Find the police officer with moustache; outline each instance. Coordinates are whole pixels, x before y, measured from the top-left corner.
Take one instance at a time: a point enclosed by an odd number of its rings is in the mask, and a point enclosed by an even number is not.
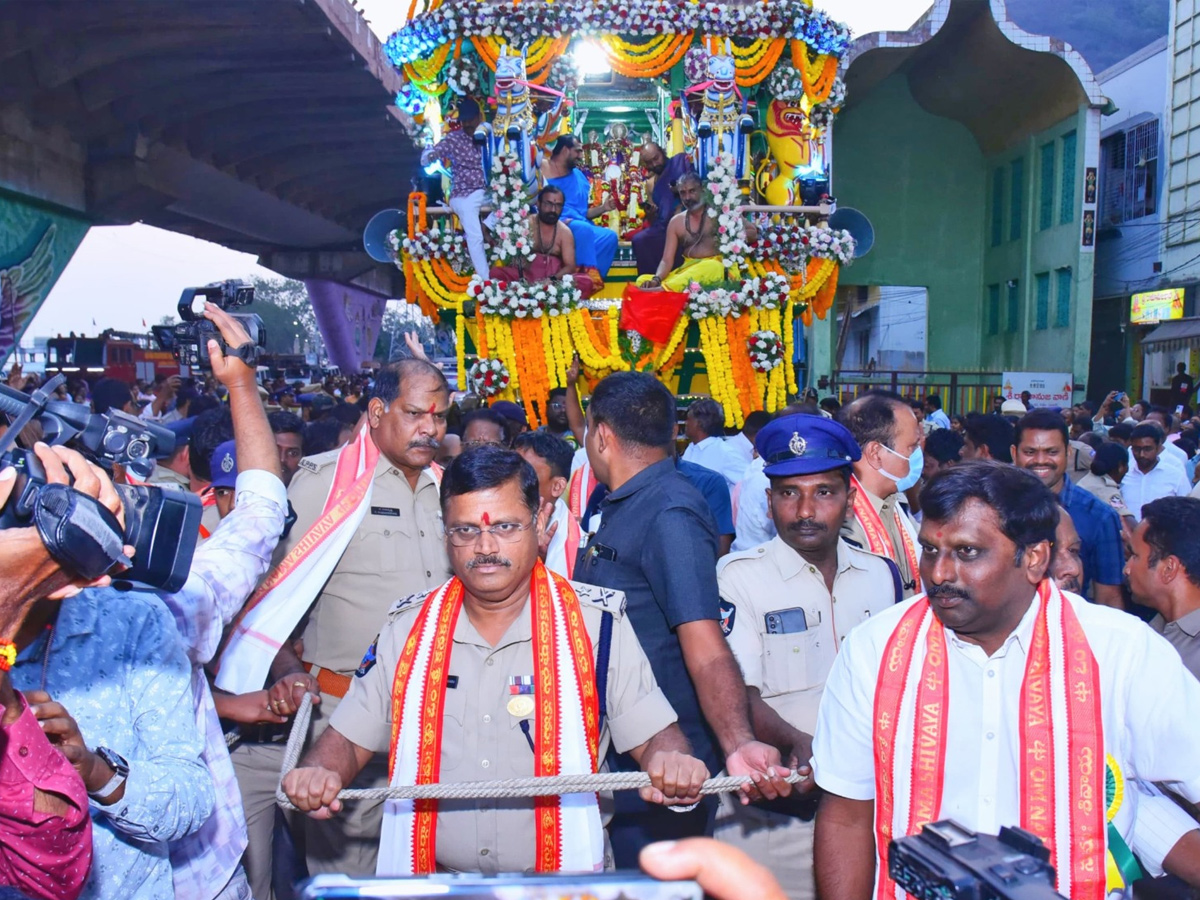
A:
[[[321,696],[313,711],[312,741],[320,737],[348,689],[365,649],[379,632],[396,597],[434,588],[449,575],[449,561],[443,545],[439,496],[440,470],[430,467],[446,430],[446,414],[450,404],[448,383],[440,370],[425,360],[407,359],[379,371],[368,407],[367,424],[379,452],[368,509],[339,562],[310,609],[302,635],[303,659],[298,659],[286,643],[272,667],[273,683],[292,675],[292,696],[272,691],[273,711],[285,716],[294,713],[306,690]],[[375,872],[383,804],[367,801],[355,803],[346,815],[332,821],[304,820],[308,870],[364,876]],[[287,491],[297,515],[297,523],[275,552],[277,564],[320,517],[333,481],[340,450],[304,458]],[[386,758],[377,757],[365,766],[354,787],[378,787],[386,785]],[[274,776],[277,783],[280,763],[276,762]]]
[[[560,774],[594,772],[609,744],[633,757],[652,780],[640,793],[648,803],[694,805],[709,770],[693,756],[672,708],[658,685],[626,613],[623,593],[551,577],[538,558],[538,537],[547,524],[534,469],[514,451],[487,446],[463,452],[446,471],[442,492],[446,547],[456,576],[442,588],[402,598],[392,606],[332,722],[300,766],[286,776],[282,786],[297,807],[320,819],[350,811],[336,796],[374,754],[391,752],[395,760],[394,783],[412,783],[405,767],[437,763],[438,782],[449,783],[532,777],[548,755]],[[440,869],[459,872],[584,871],[613,864],[601,831],[603,815],[591,794],[564,798],[552,815],[557,837],[548,832],[532,798],[501,800],[443,800],[425,812],[390,802],[380,850],[380,874],[405,875]],[[571,757],[572,731],[580,732],[584,719],[572,719],[570,699],[591,695],[600,721],[593,755]],[[407,712],[393,733],[394,710],[418,708],[411,696],[426,697],[431,682],[446,686],[440,717]],[[424,858],[405,839],[424,814],[437,827]],[[569,656],[576,665],[557,663],[538,646],[553,641],[555,606],[565,613],[555,654]],[[426,645],[447,647],[443,667],[408,648]],[[543,744],[543,715],[556,723],[557,736]],[[538,849],[548,838],[553,848],[549,860]],[[574,627],[576,640],[564,636]]]
[[[808,761],[822,690],[842,640],[854,626],[902,598],[899,572],[893,561],[855,548],[839,537],[839,529],[853,505],[855,490],[850,483],[851,466],[861,458],[860,449],[847,428],[834,421],[810,415],[789,415],[773,421],[759,432],[755,443],[771,485],[766,496],[778,536],[757,547],[725,557],[718,565],[722,627],[745,676],[756,736],[775,747],[792,768]],[[718,817],[716,837],[739,848],[772,871],[793,900],[805,900],[815,895],[812,867],[814,799],[810,794],[749,806],[723,801]]]

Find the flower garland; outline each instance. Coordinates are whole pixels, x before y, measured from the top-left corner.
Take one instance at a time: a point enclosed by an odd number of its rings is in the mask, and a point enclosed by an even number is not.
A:
[[[607,34],[637,36],[680,35],[698,31],[704,34],[741,37],[750,40],[782,38],[800,41],[819,55],[843,56],[850,43],[850,29],[811,7],[811,0],[774,0],[770,3],[735,4],[713,0],[676,4],[653,0],[519,0],[482,0],[478,2],[446,3],[410,20],[387,40],[383,49],[396,67],[427,57],[445,42],[468,36],[502,37],[514,46],[529,46],[536,38]]]
[[[713,204],[707,208],[709,216],[717,219],[718,251],[721,255],[723,264],[727,269],[737,266],[746,252],[747,244],[743,217],[739,208],[742,202],[741,190],[738,183],[734,157],[728,153],[718,153],[711,164],[708,174],[708,187],[713,199]]]
[[[537,282],[510,281],[473,278],[467,286],[466,293],[469,298],[474,299],[485,316],[495,316],[509,318],[541,318],[544,314],[553,317],[567,314],[580,306],[581,294],[571,277]]]
[[[580,73],[573,56],[564,54],[555,59],[551,65],[547,81],[548,86],[558,89],[569,97],[577,91],[580,81]]]
[[[823,225],[807,226],[801,238],[801,244],[804,248],[808,258],[831,260],[843,266],[853,263],[855,249],[855,240],[848,230],[841,229],[835,230]]]
[[[458,96],[473,96],[478,94],[480,90],[480,80],[477,66],[472,58],[459,57],[451,60],[442,73],[443,80],[448,88]]]
[[[498,359],[479,357],[470,367],[467,372],[468,385],[471,391],[485,398],[492,398],[497,396],[507,389],[511,381],[507,367]]]
[[[835,116],[845,104],[846,96],[846,84],[840,77],[835,79],[834,83],[826,100],[814,105],[809,114],[809,120],[812,128],[818,131],[825,131]]]
[[[767,78],[767,90],[771,98],[792,103],[799,102],[806,96],[803,77],[800,71],[789,62],[780,62]]]
[[[448,228],[440,228],[435,226],[412,237],[403,236],[399,228],[388,235],[388,243],[394,255],[398,257],[403,256],[412,261],[423,261],[437,259],[448,261],[458,271],[469,261],[464,233]]]
[[[495,220],[493,250],[500,263],[517,263],[533,259],[534,253],[527,229],[527,216],[531,198],[522,176],[522,166],[515,150],[510,149],[493,157],[490,185],[495,206]]]
[[[783,344],[779,334],[770,330],[760,330],[750,333],[748,347],[751,364],[756,372],[769,373],[783,362]]]

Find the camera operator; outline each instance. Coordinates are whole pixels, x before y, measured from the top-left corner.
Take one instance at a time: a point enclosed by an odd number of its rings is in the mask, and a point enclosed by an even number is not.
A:
[[[169,613],[157,597],[120,594],[102,582],[56,602],[52,593],[32,602],[13,639],[17,657],[11,673],[14,686],[21,689],[43,731],[77,770],[91,799],[93,870],[81,896],[92,898],[156,898],[172,894],[165,842],[197,829],[212,811],[212,783],[200,759],[201,743],[194,727],[189,686],[189,666]],[[124,526],[121,504],[106,474],[73,452],[58,446],[51,451],[39,445],[35,451],[46,469],[46,484],[38,498],[73,478],[76,493],[96,497],[118,529]],[[93,562],[99,513],[88,516],[69,515],[38,529],[56,557],[75,561],[73,568],[82,569]]]
[[[10,660],[6,656],[0,663],[0,884],[19,888],[25,896],[42,900],[75,900],[82,891],[92,863],[92,828],[86,786],[71,762],[54,746],[39,725],[25,698],[15,691],[8,671]],[[13,648],[11,641],[34,602],[42,598],[60,600],[77,593],[89,583],[77,581],[50,555],[35,527],[0,530],[0,638],[0,647]],[[119,500],[108,481],[96,478],[80,485],[112,511],[119,507]],[[82,458],[70,451],[38,445],[36,453],[48,469],[61,467],[60,459],[74,458],[83,467]],[[0,508],[6,506],[15,483],[16,470],[10,467],[0,473]],[[105,576],[90,584],[107,585],[111,579]]]
[[[213,373],[228,392],[243,476],[238,481],[237,507],[194,558],[188,580],[180,591],[155,597],[86,591],[67,635],[51,635],[43,658],[36,645],[25,649],[31,663],[43,663],[46,681],[63,705],[45,700],[34,712],[60,721],[82,747],[81,729],[92,741],[99,732],[114,750],[85,752],[84,778],[96,801],[96,875],[90,888],[96,897],[250,898],[250,890],[239,862],[246,845],[246,828],[237,785],[202,666],[216,653],[222,632],[264,572],[282,530],[287,505],[273,438],[257,393],[253,368],[209,342]],[[204,313],[232,348],[249,340],[241,325],[217,307],[208,306]],[[106,634],[106,625],[143,603],[155,608],[153,616],[141,615]],[[64,676],[68,663],[74,672],[100,672],[106,677],[82,689]],[[124,836],[103,844],[102,824]],[[75,709],[82,727],[76,727],[63,707]],[[104,805],[113,805],[116,814],[104,818]],[[98,769],[109,782],[87,777]],[[59,632],[68,609],[58,616]],[[128,656],[138,665],[122,666]],[[61,644],[64,663],[57,666]],[[155,620],[150,628],[139,619]]]
[[[214,812],[196,832],[170,845],[176,897],[198,900],[217,898],[249,900],[251,892],[240,862],[248,841],[240,791],[203,667],[217,654],[223,631],[264,574],[283,529],[287,504],[274,437],[258,394],[254,368],[235,355],[222,353],[216,341],[208,342],[213,375],[228,392],[234,441],[219,445],[208,460],[212,480],[220,484],[214,507],[221,515],[209,539],[197,550],[187,582],[178,593],[160,595],[173,615],[192,665],[191,683],[195,722],[204,739],[203,760],[211,774],[216,793]],[[213,304],[206,304],[204,316],[215,324],[227,344],[235,349],[250,340],[242,324]],[[264,721],[281,722],[286,720],[269,712],[264,691],[258,703]]]

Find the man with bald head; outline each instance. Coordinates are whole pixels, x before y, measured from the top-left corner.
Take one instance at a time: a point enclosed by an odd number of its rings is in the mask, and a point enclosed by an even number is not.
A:
[[[900,569],[906,598],[920,591],[920,552],[916,525],[909,513],[904,492],[915,485],[923,473],[923,432],[909,403],[898,395],[888,391],[873,390],[865,393],[840,411],[839,420],[850,431],[861,448],[862,456],[853,466],[852,486],[856,489],[852,515],[848,516],[842,534],[850,544],[893,560]]]
[[[679,198],[676,192],[676,182],[683,174],[695,171],[690,155],[686,153],[680,153],[668,158],[662,147],[653,142],[648,142],[640,149],[640,164],[654,176],[654,185],[650,198],[644,205],[646,212],[646,226],[634,235],[631,242],[637,263],[639,275],[653,275],[663,255],[668,224],[679,208]],[[672,269],[681,264],[681,259],[672,260]]]
[[[442,541],[439,490],[442,470],[433,463],[445,434],[451,391],[441,371],[425,360],[406,359],[379,371],[367,410],[367,436],[378,450],[368,505],[353,537],[309,610],[303,632],[303,660],[282,649],[272,670],[275,677],[296,676],[295,702],[303,697],[303,683],[319,688],[320,700],[313,710],[312,740],[317,740],[346,693],[367,647],[371,646],[395,598],[435,588],[449,577],[449,561]],[[305,840],[309,872],[340,872],[359,877],[375,873],[383,801],[353,803],[347,815],[332,821],[305,820]],[[288,492],[298,520],[275,554],[278,562],[307,535],[312,525],[320,519],[336,473],[340,449],[303,459]],[[376,756],[355,780],[353,787],[387,786],[386,758]],[[282,714],[295,711],[289,702]]]

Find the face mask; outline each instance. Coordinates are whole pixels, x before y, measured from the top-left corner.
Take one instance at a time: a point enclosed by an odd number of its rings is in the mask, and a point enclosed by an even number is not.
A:
[[[907,459],[909,466],[908,472],[904,477],[899,478],[881,468],[879,472],[894,481],[899,492],[903,492],[914,486],[923,474],[924,460],[922,448],[919,444],[909,457],[905,457],[885,445],[881,444],[884,450],[902,459]]]

